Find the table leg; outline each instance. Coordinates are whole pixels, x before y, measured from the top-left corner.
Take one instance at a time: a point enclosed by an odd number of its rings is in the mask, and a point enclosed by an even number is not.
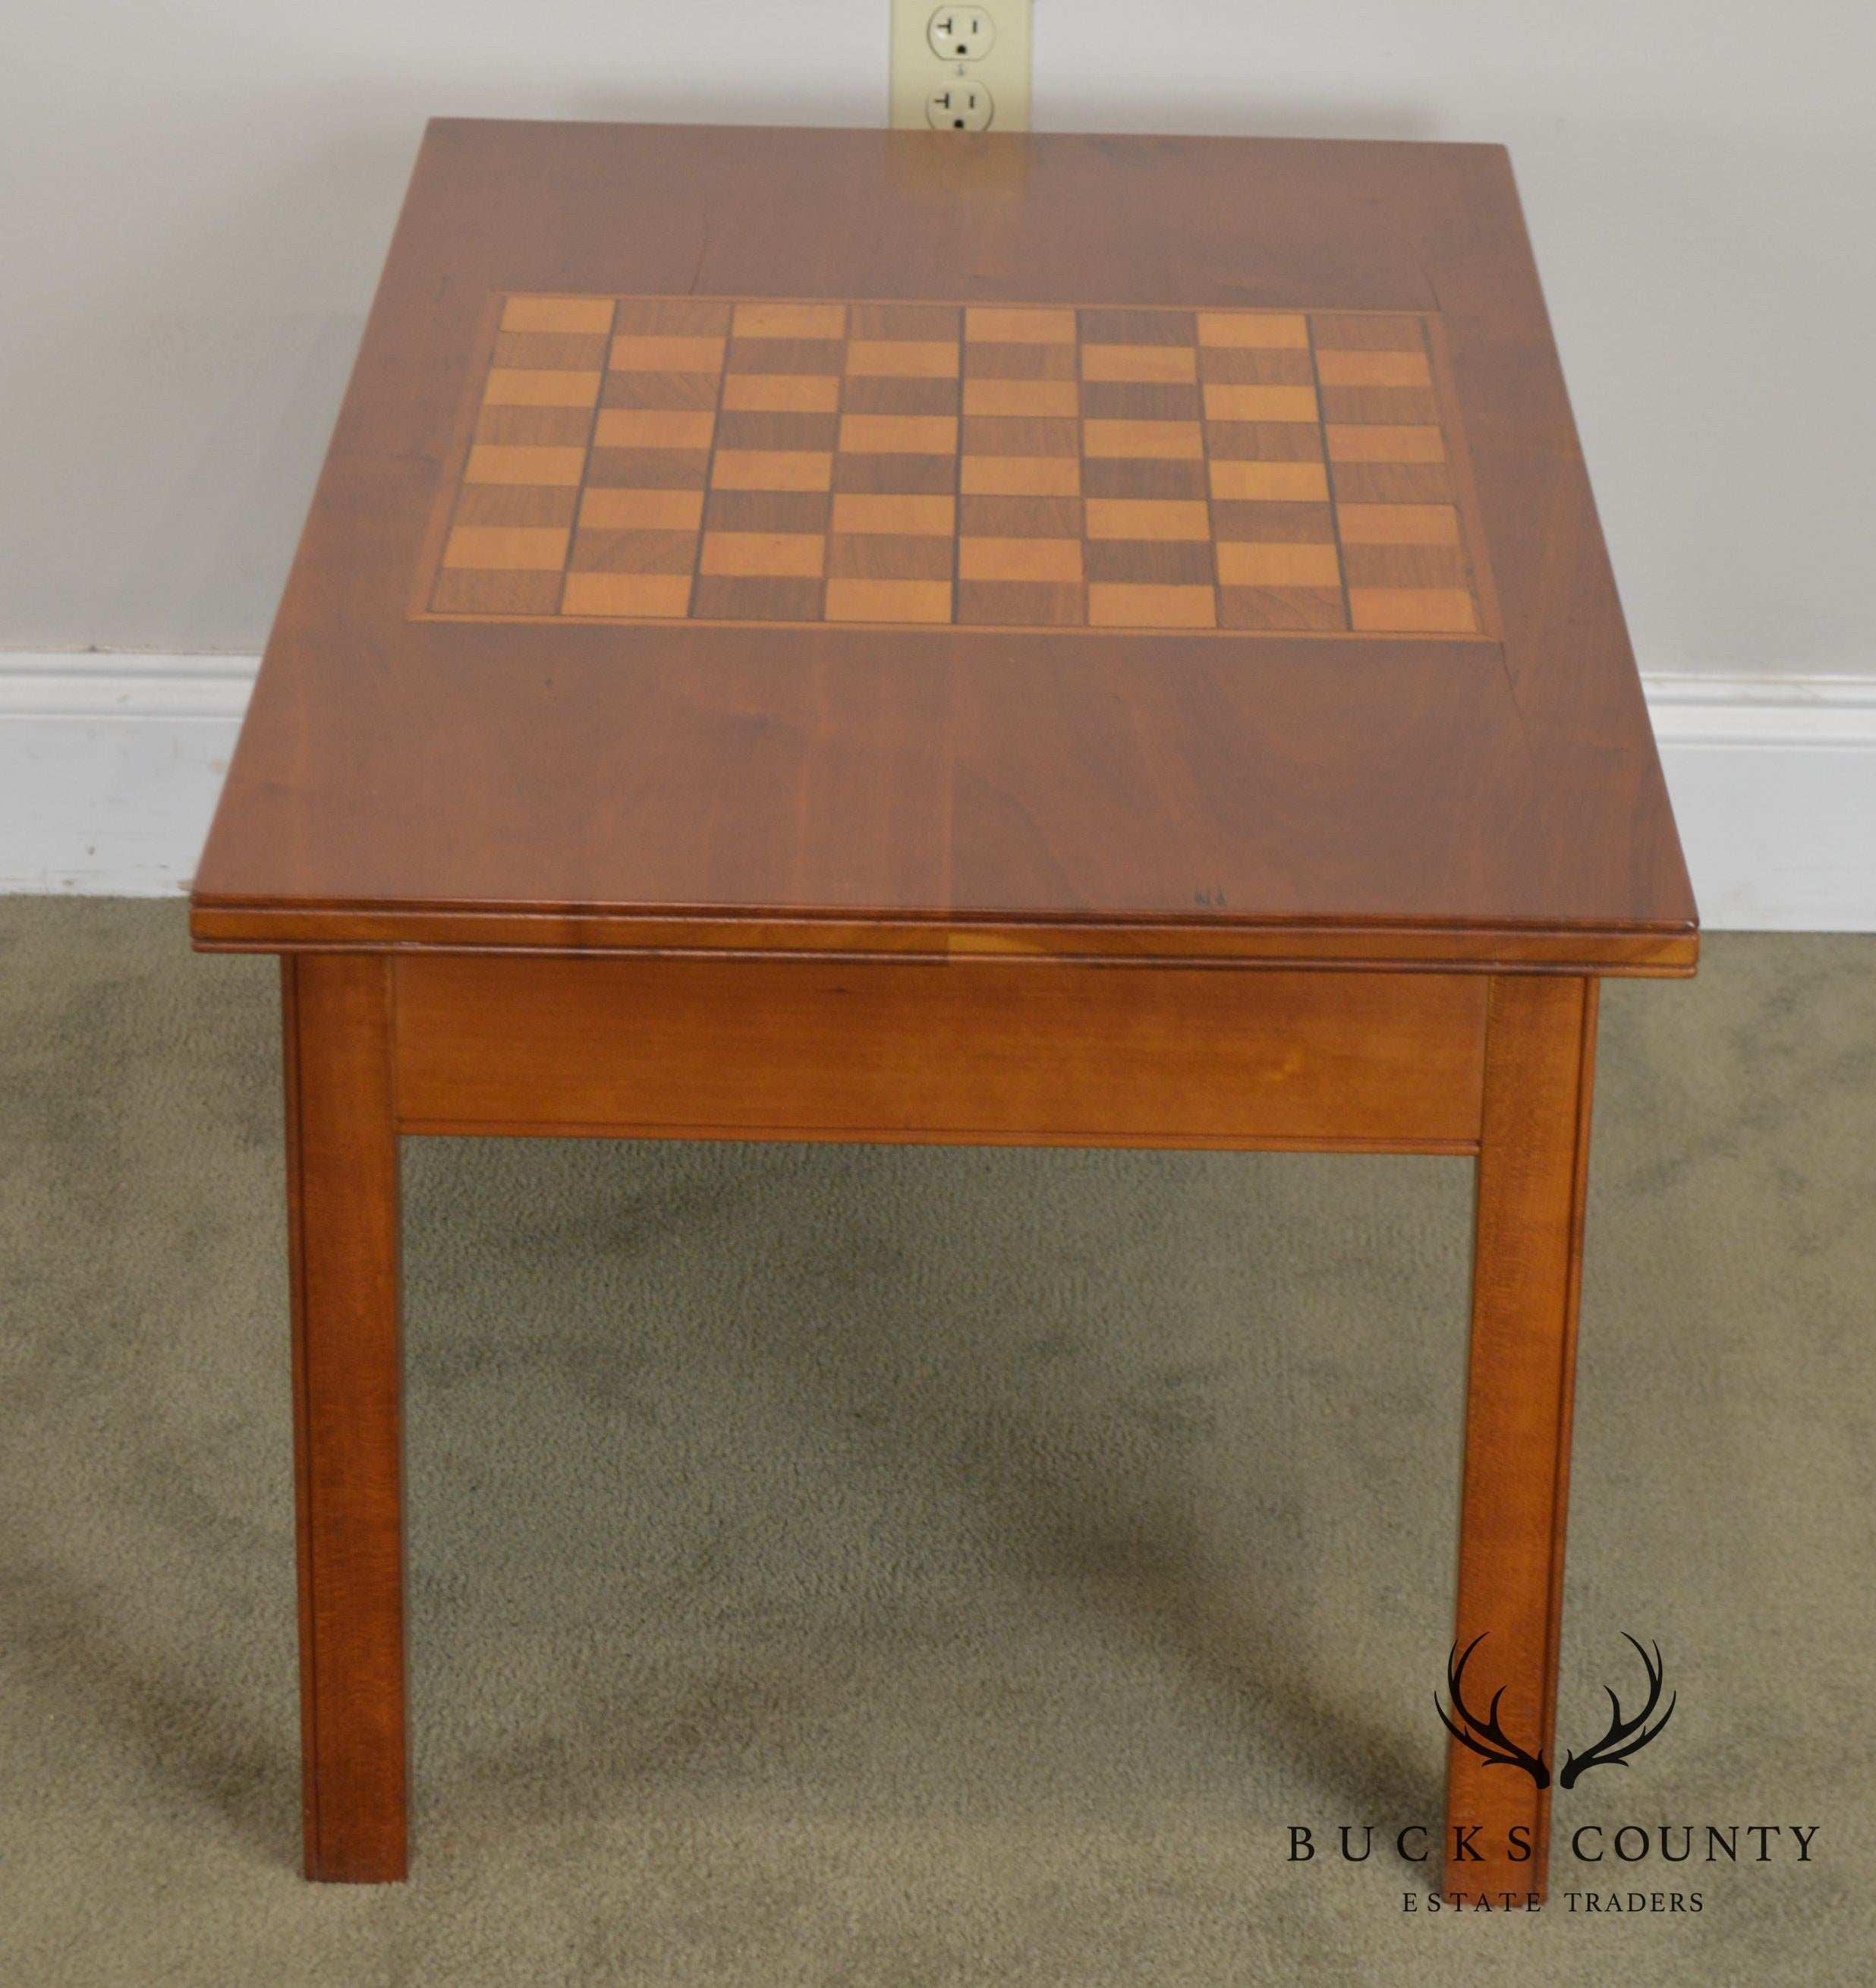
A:
[[[1508,975],[1492,981],[1488,1013],[1482,1130],[1479,1157],[1457,1604],[1457,1652],[1477,1643],[1464,1677],[1465,1702],[1476,1719],[1488,1719],[1498,1691],[1497,1726],[1509,1743],[1555,1770],[1554,1728],[1574,1365],[1597,992],[1594,979]],[[1495,1764],[1455,1739],[1449,1744],[1444,1888],[1470,1895],[1543,1893],[1547,1871],[1550,1788],[1518,1763]]]
[[[282,958],[299,1605],[305,1870],[309,1878],[360,1882],[397,1880],[406,1875],[407,1758],[402,1541],[398,1151],[393,1102],[389,963],[373,957],[303,954]]]

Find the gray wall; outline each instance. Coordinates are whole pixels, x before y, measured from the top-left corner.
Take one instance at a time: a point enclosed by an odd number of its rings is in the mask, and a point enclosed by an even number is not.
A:
[[[284,573],[423,120],[433,113],[865,124],[884,117],[886,0],[59,0],[8,11],[0,128],[0,647],[258,648]],[[1644,668],[1876,674],[1875,115],[1876,8],[1849,0],[1040,0],[1036,9],[1036,126],[1502,140],[1512,147]]]

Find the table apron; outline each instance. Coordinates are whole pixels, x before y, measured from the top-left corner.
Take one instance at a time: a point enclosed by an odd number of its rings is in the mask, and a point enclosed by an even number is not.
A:
[[[509,958],[441,955],[394,959],[396,1120],[403,1133],[1475,1152],[1481,1123],[1488,980],[1480,975],[1103,967],[984,961],[944,962]]]

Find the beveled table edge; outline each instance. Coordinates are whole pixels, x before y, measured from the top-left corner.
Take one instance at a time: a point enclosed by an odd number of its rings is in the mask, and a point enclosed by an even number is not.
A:
[[[1699,926],[1693,921],[1634,925],[1477,925],[1330,921],[1174,921],[1149,918],[1087,920],[761,915],[745,917],[722,911],[637,912],[606,908],[244,904],[192,896],[191,938],[197,951],[395,952],[411,950],[490,954],[783,957],[1344,969],[1350,970],[1550,972],[1668,978],[1690,978],[1699,962]]]

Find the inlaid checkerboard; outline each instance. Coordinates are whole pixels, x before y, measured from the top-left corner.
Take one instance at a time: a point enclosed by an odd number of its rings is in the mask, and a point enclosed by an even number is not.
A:
[[[1428,320],[1414,313],[510,295],[502,300],[489,367],[422,611],[450,617],[1470,634],[1484,627],[1480,586]]]

